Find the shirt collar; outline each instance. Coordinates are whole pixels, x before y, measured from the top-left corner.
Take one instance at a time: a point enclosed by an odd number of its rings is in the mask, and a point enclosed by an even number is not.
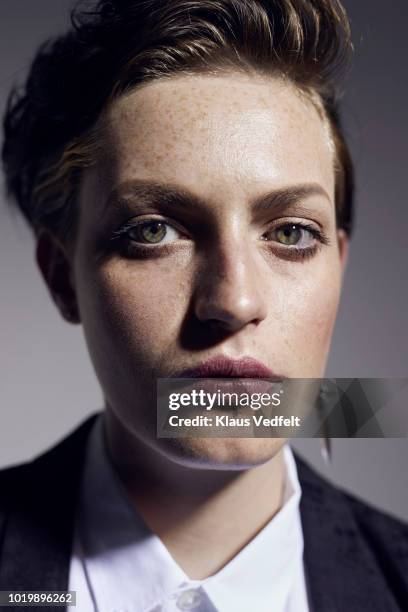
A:
[[[262,612],[270,609],[270,602],[274,602],[274,610],[283,609],[298,571],[302,571],[303,541],[299,511],[301,491],[294,458],[290,447],[286,444],[283,450],[286,473],[282,507],[263,529],[223,568],[211,577],[200,581],[191,581],[174,560],[162,542],[149,528],[131,505],[122,485],[107,455],[103,433],[103,421],[101,417],[96,420],[90,435],[82,480],[77,519],[78,530],[83,550],[85,571],[91,591],[99,612],[110,612],[119,608],[128,611],[139,610],[148,611],[181,588],[198,588],[207,595],[216,609],[231,609],[231,597],[233,593],[234,612],[243,612],[252,609]]]

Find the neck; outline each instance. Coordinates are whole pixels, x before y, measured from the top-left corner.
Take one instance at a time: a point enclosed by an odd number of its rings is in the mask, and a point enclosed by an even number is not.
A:
[[[282,449],[270,460],[258,466],[240,470],[199,469],[185,466],[175,462],[139,441],[122,427],[108,412],[105,424],[106,445],[111,461],[127,493],[130,502],[153,532],[160,538],[174,559],[190,579],[203,579],[215,573],[227,563],[265,526],[281,507],[284,482],[284,466]]]

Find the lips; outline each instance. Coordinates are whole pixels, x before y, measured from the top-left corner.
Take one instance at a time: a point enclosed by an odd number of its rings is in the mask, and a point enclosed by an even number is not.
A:
[[[281,381],[284,377],[275,373],[261,362],[251,357],[245,357],[238,359],[233,359],[223,356],[215,356],[191,368],[186,369],[177,373],[172,377],[181,378],[248,378],[257,379],[261,378],[277,381]]]
[[[285,377],[276,373],[261,362],[251,357],[245,356],[238,359],[234,359],[218,354],[192,367],[174,373],[171,378],[178,379],[176,392],[191,393],[195,390],[199,393],[203,392],[218,397],[218,393],[231,394],[244,394],[248,395],[259,394],[270,394],[279,391],[278,387]],[[237,407],[231,399],[231,407],[224,403],[214,406],[217,412],[236,411]],[[240,413],[248,413],[249,408],[242,405],[239,409]],[[191,409],[195,415],[198,408]]]

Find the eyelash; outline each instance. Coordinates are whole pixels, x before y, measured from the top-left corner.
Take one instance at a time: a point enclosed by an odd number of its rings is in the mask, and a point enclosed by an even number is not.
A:
[[[155,222],[159,222],[176,230],[181,232],[175,225],[162,219],[157,219],[152,217],[151,219],[144,219],[138,222],[127,222],[112,234],[110,240],[114,242],[119,242],[119,245],[126,256],[136,256],[142,258],[154,258],[171,252],[171,245],[154,245],[146,246],[142,243],[137,243],[127,236],[128,232],[142,225]]]
[[[277,231],[289,226],[293,226],[310,233],[316,241],[312,246],[308,247],[300,248],[296,246],[286,246],[275,241],[276,248],[280,249],[281,255],[285,259],[293,261],[304,261],[313,257],[324,246],[329,246],[331,243],[328,237],[323,232],[307,222],[294,222],[289,220],[274,227],[272,231]]]
[[[136,222],[127,222],[112,234],[110,240],[114,242],[119,242],[122,250],[128,256],[136,256],[142,258],[151,258],[160,256],[171,253],[172,248],[171,244],[145,246],[143,243],[137,243],[127,236],[128,232],[141,225],[156,221],[179,231],[173,224],[162,219],[151,218]],[[322,246],[328,246],[332,243],[325,234],[314,226],[305,222],[296,222],[288,220],[274,227],[270,231],[277,231],[289,226],[293,226],[304,231],[308,231],[316,241],[312,246],[300,248],[296,246],[283,245],[276,241],[271,241],[265,240],[265,243],[273,242],[280,251],[283,258],[295,261],[303,261],[312,257],[320,250]]]

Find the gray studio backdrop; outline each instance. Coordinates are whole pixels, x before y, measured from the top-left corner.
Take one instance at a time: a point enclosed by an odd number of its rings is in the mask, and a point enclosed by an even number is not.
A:
[[[408,84],[406,76],[408,3],[404,0],[391,0],[386,4],[379,0],[348,0],[346,4],[353,22],[356,58],[344,103],[344,117],[358,172],[357,222],[341,307],[327,371],[329,377],[405,377],[408,371],[407,320],[407,255],[408,207],[406,186],[408,127]],[[0,311],[1,331],[0,408],[0,467],[31,458],[63,436],[90,413],[102,407],[102,398],[85,347],[80,327],[68,325],[61,320],[48,295],[34,263],[34,245],[29,232],[17,216],[11,213],[0,195],[1,293]],[[294,444],[319,470],[344,487],[398,516],[408,519],[408,440],[333,440],[333,466],[326,468],[320,456],[318,440],[303,440]],[[9,87],[23,78],[34,49],[43,39],[65,27],[71,0],[0,0],[0,108],[2,112]]]

